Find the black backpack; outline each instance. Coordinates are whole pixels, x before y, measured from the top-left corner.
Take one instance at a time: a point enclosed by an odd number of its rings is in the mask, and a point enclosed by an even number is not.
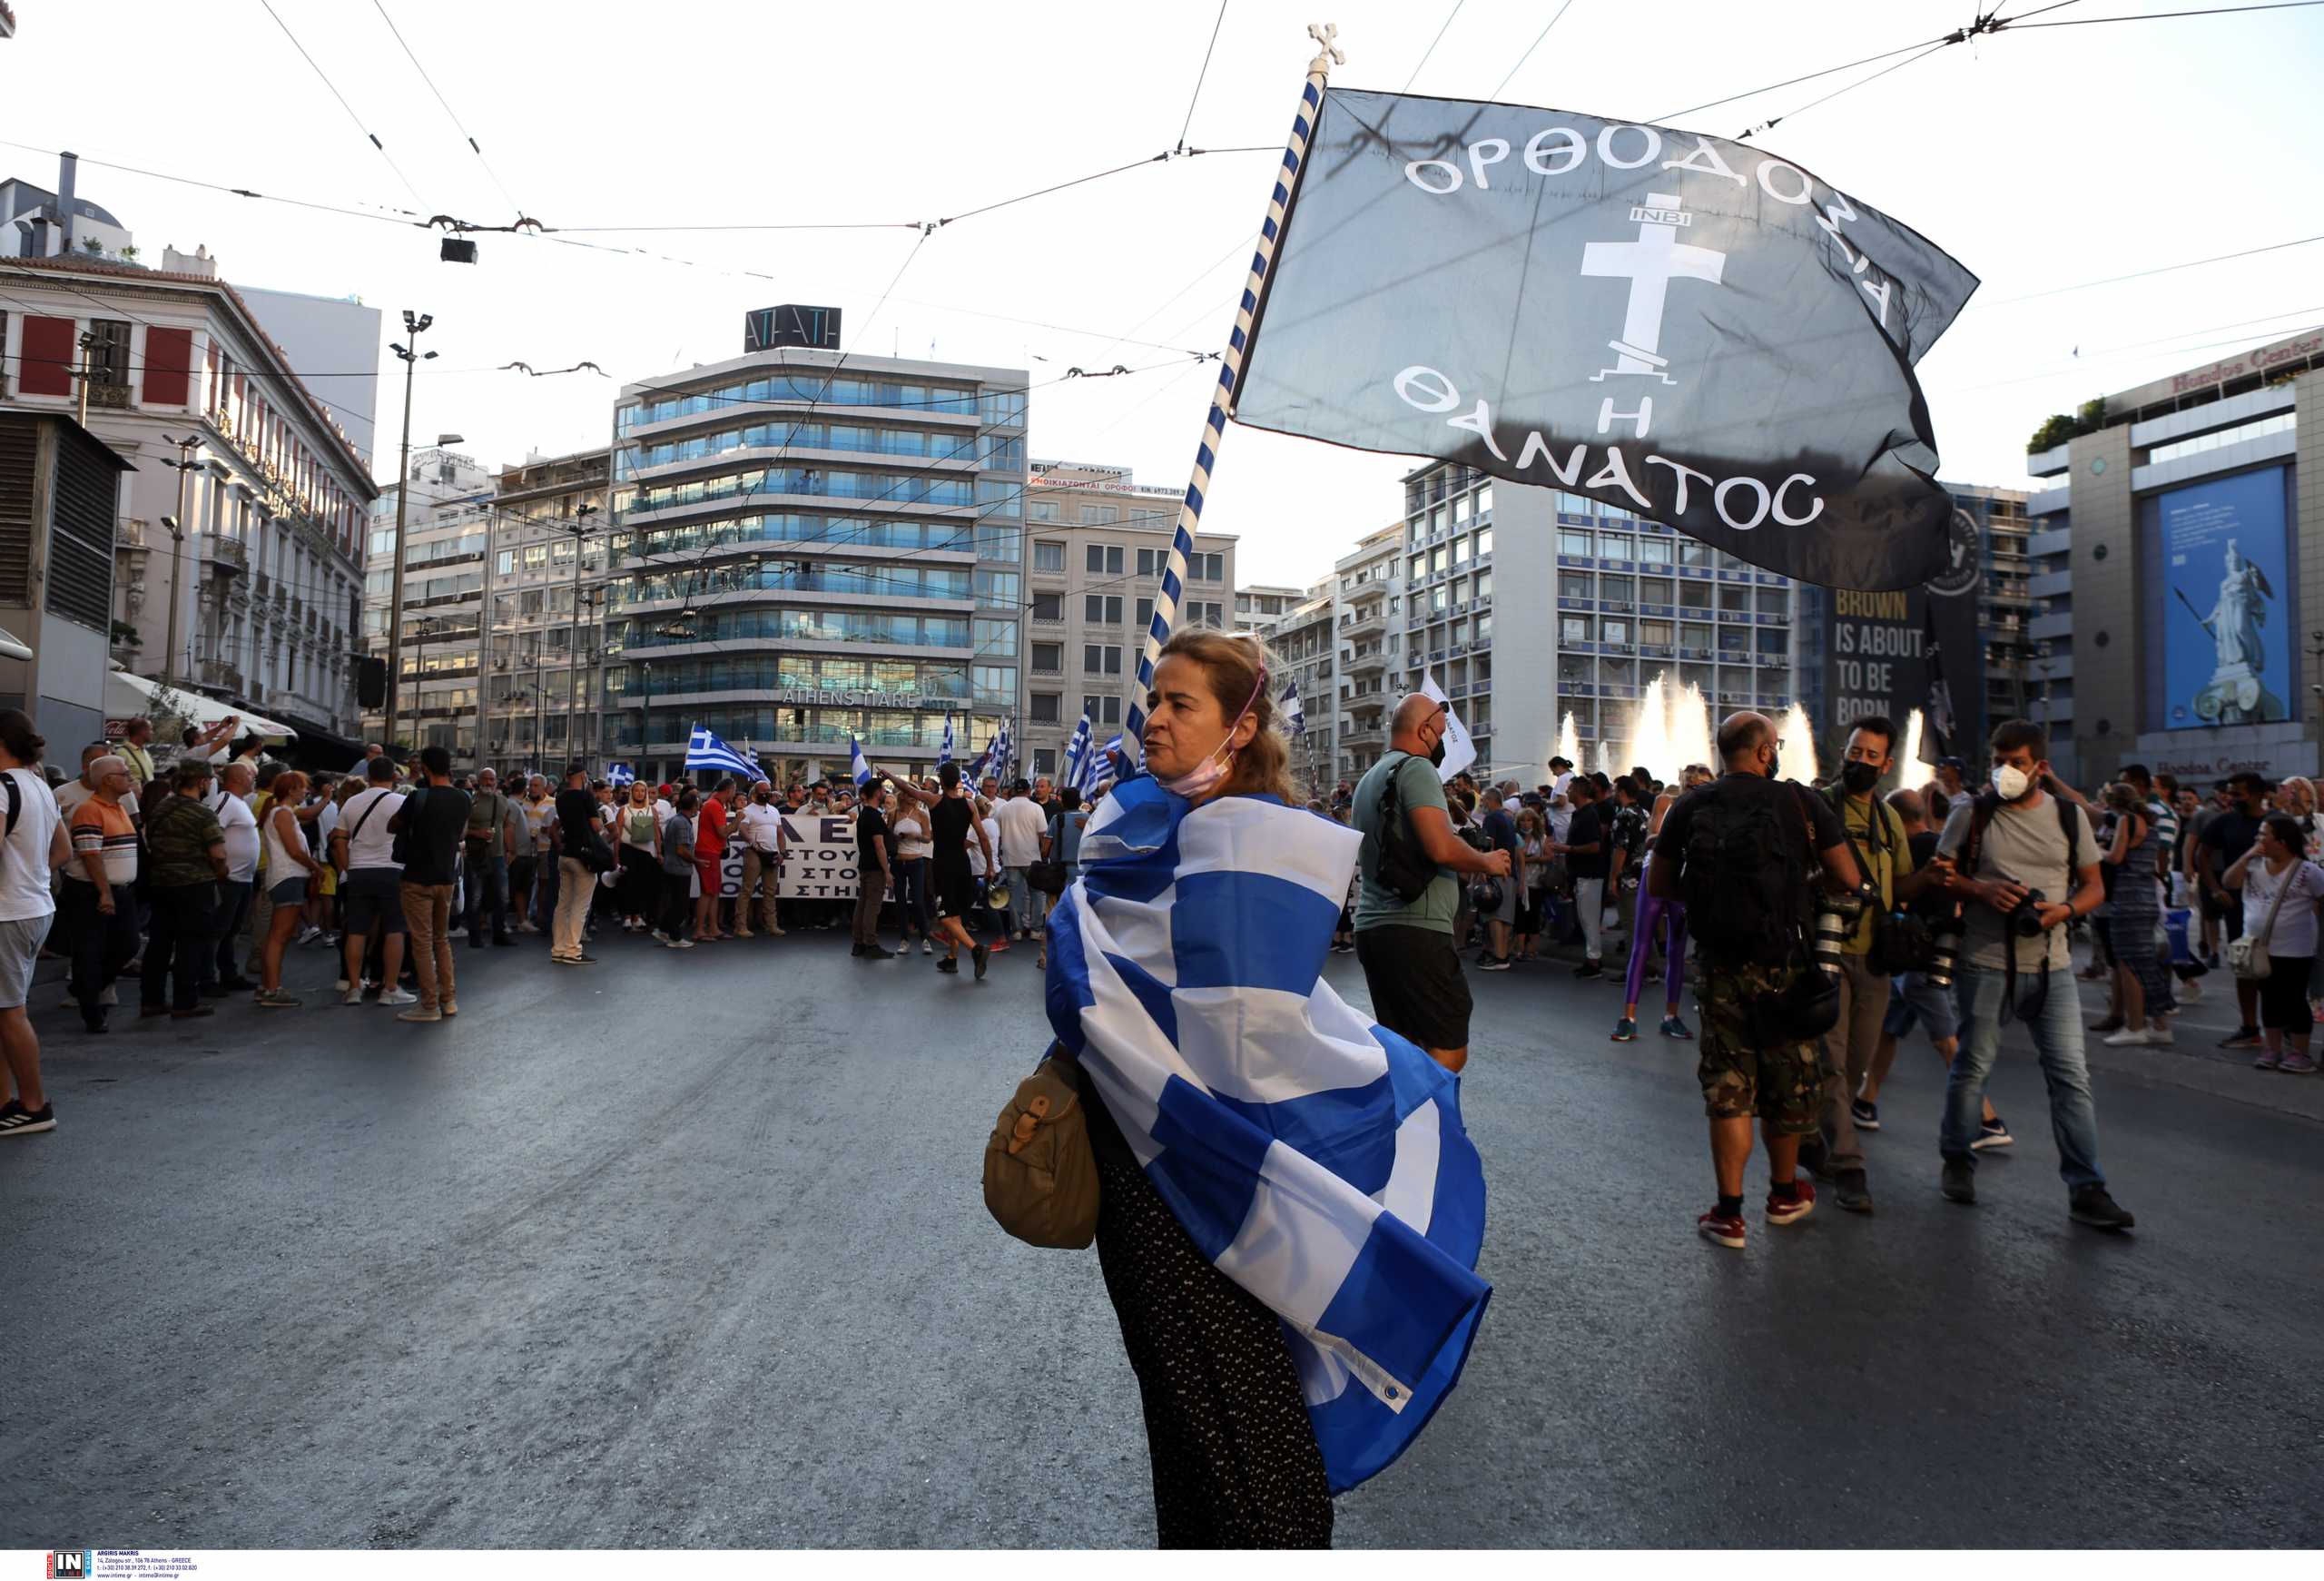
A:
[[[1689,928],[1710,957],[1721,963],[1781,965],[1800,957],[1810,916],[1807,813],[1797,786],[1781,781],[1777,795],[1735,794],[1731,781],[1722,779],[1698,792],[1682,859],[1680,882]]]
[[[1403,764],[1398,762],[1388,771],[1379,807],[1378,849],[1374,867],[1376,881],[1396,894],[1407,905],[1416,904],[1438,874],[1438,868],[1421,847],[1399,794],[1397,778]],[[1408,759],[1413,756],[1399,752],[1396,756]]]

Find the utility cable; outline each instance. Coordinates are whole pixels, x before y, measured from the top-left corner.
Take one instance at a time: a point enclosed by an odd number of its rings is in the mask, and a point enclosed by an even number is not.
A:
[[[1490,101],[1497,101],[1502,92],[1514,77],[1570,8],[1574,0],[1565,0],[1550,21],[1486,97]]]
[[[1408,92],[1445,34],[1464,5],[1466,0],[1454,0],[1454,4],[1426,50],[1409,75],[1406,83],[1399,91],[1400,95]]]
[[[275,9],[271,0],[259,1],[345,111],[365,137],[374,147],[416,201],[421,201],[416,189],[386,150],[383,142],[371,131]]]
[[[523,211],[481,152],[480,147],[420,62],[385,8],[383,0],[373,0],[375,7],[412,64],[455,126],[457,132],[471,149],[488,177],[513,211],[521,215]]]
[[[1186,137],[1190,130],[1192,118],[1198,103],[1226,12],[1228,0],[1222,0],[1187,113],[1176,151],[1182,153],[1187,149]]]

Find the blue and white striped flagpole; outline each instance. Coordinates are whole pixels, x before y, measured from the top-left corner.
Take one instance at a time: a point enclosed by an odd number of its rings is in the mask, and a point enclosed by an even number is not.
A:
[[[1141,741],[1145,718],[1143,700],[1151,688],[1160,651],[1171,636],[1217,448],[1221,441],[1261,292],[1270,269],[1293,189],[1297,183],[1331,66],[1345,61],[1335,43],[1335,24],[1311,24],[1306,30],[1320,50],[1309,64],[1301,100],[1251,264],[1192,472],[1137,667],[1136,688],[1128,702],[1125,742]]]

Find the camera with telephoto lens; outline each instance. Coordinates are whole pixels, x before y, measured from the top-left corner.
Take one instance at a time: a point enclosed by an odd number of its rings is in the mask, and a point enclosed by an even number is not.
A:
[[[1863,914],[1866,899],[1861,890],[1845,893],[1818,894],[1811,951],[1817,967],[1835,979],[1840,974],[1843,949]]]
[[[2036,889],[2027,891],[2020,901],[2006,915],[2004,922],[2005,930],[2013,935],[2022,937],[2036,937],[2047,931],[2040,919],[2040,911],[2047,903],[2044,893]]]
[[[1938,924],[1932,934],[1933,954],[1930,964],[1924,970],[1924,977],[1930,985],[1939,989],[1949,989],[1952,985],[1963,934],[1962,924],[1956,916]]]

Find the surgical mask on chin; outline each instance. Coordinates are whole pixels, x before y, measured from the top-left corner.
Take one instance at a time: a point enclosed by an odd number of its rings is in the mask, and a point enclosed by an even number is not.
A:
[[[1200,798],[1215,789],[1231,773],[1233,754],[1226,742],[1223,740],[1219,747],[1187,774],[1172,778],[1156,780],[1159,786],[1173,795],[1190,800]]]
[[[2005,802],[2014,802],[2024,796],[2032,786],[2031,777],[2027,773],[2013,765],[2004,764],[1994,768],[1992,783],[1997,795]]]

